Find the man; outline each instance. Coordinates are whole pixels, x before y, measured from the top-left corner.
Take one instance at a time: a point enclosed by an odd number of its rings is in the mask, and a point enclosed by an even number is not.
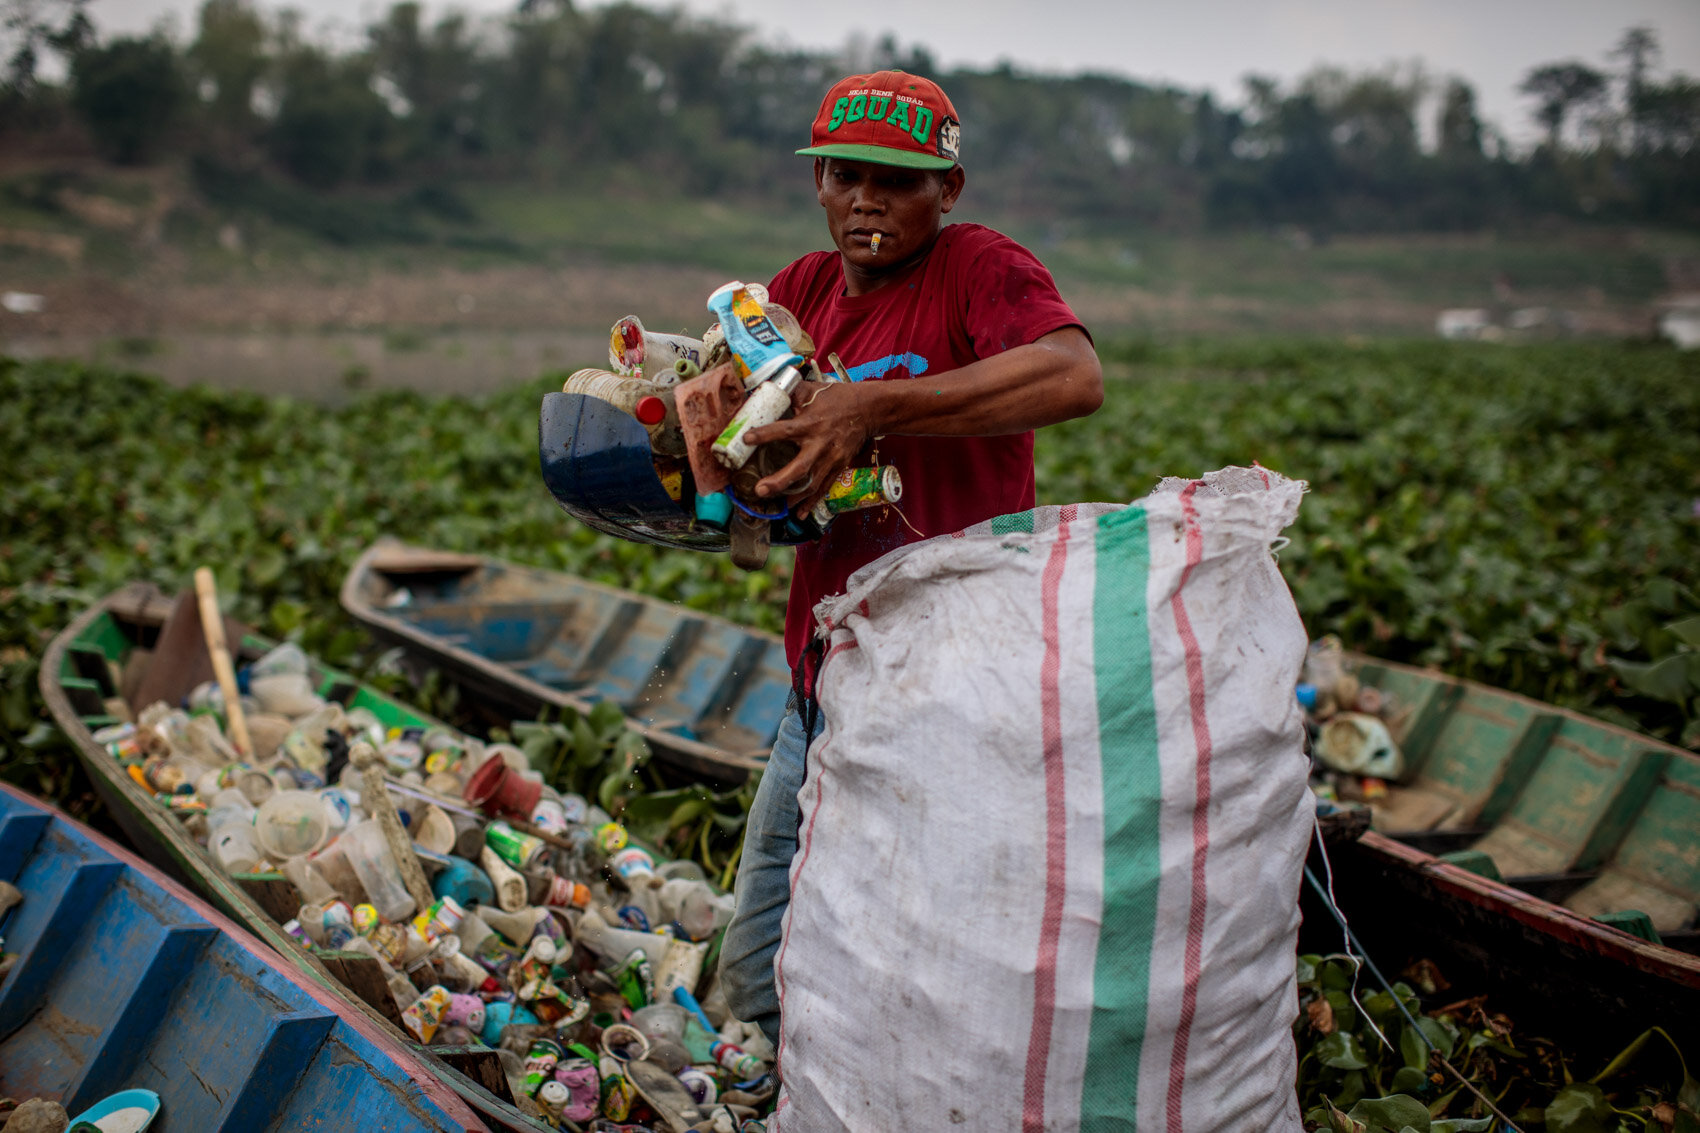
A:
[[[811,334],[821,360],[837,354],[851,381],[800,388],[793,417],[750,433],[752,443],[787,440],[800,446],[796,459],[758,484],[756,493],[811,507],[841,470],[877,462],[897,466],[904,488],[900,507],[848,513],[834,520],[822,539],[798,550],[786,620],[787,658],[797,666],[812,636],[814,604],[844,590],[848,575],[894,548],[1035,506],[1032,429],[1095,412],[1102,400],[1101,369],[1090,339],[1039,261],[1014,241],[978,224],[942,225],[964,189],[958,115],[944,91],[927,79],[896,71],[846,77],[828,91],[815,121],[810,146],[796,152],[814,157],[814,176],[835,251],[813,253],[784,268],[768,286],[772,299],[790,309]],[[749,818],[737,887],[737,912],[724,940],[720,968],[733,1014],[756,1023],[777,1043],[779,1004],[773,988],[773,963],[789,886],[806,749],[823,724],[817,711],[807,723],[794,702],[787,711]]]

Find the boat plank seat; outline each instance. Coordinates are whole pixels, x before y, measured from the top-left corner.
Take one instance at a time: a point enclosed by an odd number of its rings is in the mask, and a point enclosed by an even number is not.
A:
[[[1493,856],[1505,877],[1597,869],[1614,851],[1653,792],[1670,757],[1666,752],[1649,749],[1635,736],[1594,727],[1582,720],[1563,717],[1543,758],[1524,781],[1503,820],[1473,847]]]
[[[496,661],[505,662],[523,661],[536,656],[557,640],[567,618],[567,612],[557,603],[531,602],[485,603],[472,606],[446,604],[421,607],[406,611],[404,616],[421,630],[454,642]]]
[[[791,690],[791,668],[787,662],[783,641],[768,642],[745,685],[750,690],[737,704],[726,727],[728,733],[735,736],[750,736],[757,747],[769,747],[773,742]]]
[[[680,733],[736,750],[769,746],[784,701],[774,708],[763,692],[776,681],[767,666],[771,642],[726,624],[701,622],[666,671],[659,673],[631,709],[633,716],[658,726],[670,718],[682,721]],[[757,716],[753,727],[727,712],[741,702],[743,711]]]
[[[1394,696],[1409,709],[1396,722],[1394,737],[1406,754],[1408,772],[1400,790],[1376,805],[1376,827],[1396,836],[1440,829],[1493,825],[1504,815],[1522,783],[1543,758],[1563,717],[1534,705],[1433,675],[1417,675],[1380,666],[1364,665],[1359,679]]]
[[[1648,914],[1657,932],[1674,934],[1695,926],[1700,914],[1700,765],[1672,759],[1634,822],[1597,879],[1564,902],[1573,910],[1591,916],[1624,909],[1638,909]]]

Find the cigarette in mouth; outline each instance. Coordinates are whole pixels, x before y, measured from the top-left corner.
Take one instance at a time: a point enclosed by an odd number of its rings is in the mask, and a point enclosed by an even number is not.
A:
[[[877,232],[871,235],[870,240],[870,251],[873,255],[878,253],[881,241],[881,234]]]

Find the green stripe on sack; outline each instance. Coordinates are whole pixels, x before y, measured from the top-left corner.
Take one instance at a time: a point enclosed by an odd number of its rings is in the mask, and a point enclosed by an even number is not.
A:
[[[1135,1129],[1140,1061],[1147,1015],[1150,965],[1159,875],[1159,818],[1161,786],[1146,588],[1150,562],[1147,516],[1142,508],[1133,507],[1098,520],[1095,546],[1094,653],[1101,759],[1104,876],[1102,917],[1094,973],[1094,1003],[1081,1106],[1081,1133],[1116,1133]]]
[[[1032,510],[996,516],[989,521],[992,534],[999,536],[1012,533],[1032,534],[1034,530],[1034,514]]]

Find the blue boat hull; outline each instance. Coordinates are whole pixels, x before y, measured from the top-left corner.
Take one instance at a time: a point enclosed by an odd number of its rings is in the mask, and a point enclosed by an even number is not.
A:
[[[781,638],[703,612],[576,577],[481,556],[450,553],[383,540],[367,549],[351,570],[341,591],[342,607],[378,637],[445,671],[481,702],[510,717],[530,717],[546,706],[584,711],[603,700],[616,704],[662,759],[698,777],[734,782],[764,765],[793,684]]]
[[[73,1114],[120,1089],[141,1088],[158,1092],[162,1107],[150,1130],[160,1133],[279,1130],[483,1130],[487,1128],[453,1092],[394,1041],[344,1007],[249,934],[135,856],[36,800],[0,783],[0,878],[17,885],[25,897],[3,924],[6,949],[20,957],[0,987],[0,1095],[56,1100]]]

